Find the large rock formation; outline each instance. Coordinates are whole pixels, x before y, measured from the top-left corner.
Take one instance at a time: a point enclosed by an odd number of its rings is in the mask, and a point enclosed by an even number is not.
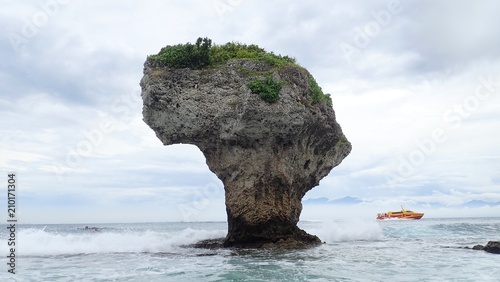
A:
[[[297,227],[302,208],[301,199],[311,189],[350,153],[351,147],[336,121],[333,109],[324,103],[314,103],[311,98],[310,74],[303,68],[292,65],[278,68],[265,61],[231,60],[222,65],[197,70],[169,68],[147,59],[144,69],[144,75],[141,81],[144,120],[155,132],[164,145],[181,143],[197,145],[206,158],[208,166],[224,183],[228,228],[228,233],[223,246],[261,247],[266,246],[302,247],[321,243],[319,238],[309,234]],[[278,102],[269,103],[250,91],[247,83],[269,75],[283,84]]]

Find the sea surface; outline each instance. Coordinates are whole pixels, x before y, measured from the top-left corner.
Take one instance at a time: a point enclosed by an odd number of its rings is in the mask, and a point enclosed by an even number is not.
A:
[[[2,249],[0,281],[500,281],[500,256],[464,248],[480,244],[484,245],[490,240],[500,240],[500,218],[476,218],[434,219],[425,217],[421,220],[409,221],[402,220],[376,221],[346,220],[326,222],[300,222],[299,226],[312,234],[317,235],[326,243],[318,247],[305,250],[286,250],[225,249],[211,250],[185,247],[202,239],[225,237],[227,226],[225,222],[169,223],[101,224],[87,225],[99,230],[85,229],[85,225],[62,224],[56,225],[20,225],[17,231],[16,275],[8,273],[7,242],[8,231],[4,224],[0,233]]]

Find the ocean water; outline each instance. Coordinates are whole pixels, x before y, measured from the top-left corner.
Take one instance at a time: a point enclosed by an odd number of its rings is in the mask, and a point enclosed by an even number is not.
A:
[[[3,224],[0,243],[4,251],[0,281],[500,281],[500,256],[462,248],[486,243],[490,240],[500,240],[500,218],[424,219],[413,221],[375,221],[348,220],[325,222],[300,222],[299,226],[312,234],[317,235],[326,243],[318,247],[305,250],[278,250],[226,249],[210,250],[185,247],[202,239],[223,237],[226,233],[226,222],[180,223],[97,224],[91,226],[100,227],[99,231],[85,230],[82,225],[18,225],[17,238],[16,275],[8,273],[7,258],[8,250],[7,241],[8,231]]]

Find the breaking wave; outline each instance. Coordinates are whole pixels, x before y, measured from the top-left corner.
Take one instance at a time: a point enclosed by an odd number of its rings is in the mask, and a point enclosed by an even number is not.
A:
[[[30,228],[19,230],[17,236],[18,254],[22,256],[35,256],[58,255],[103,253],[120,253],[143,252],[169,252],[183,245],[188,245],[204,239],[222,237],[226,236],[225,232],[217,230],[197,230],[188,228],[175,233],[169,232],[170,233],[147,230],[140,232],[139,231],[121,232],[112,231],[90,232],[58,233],[49,232],[43,229]],[[8,244],[1,244],[5,246]]]

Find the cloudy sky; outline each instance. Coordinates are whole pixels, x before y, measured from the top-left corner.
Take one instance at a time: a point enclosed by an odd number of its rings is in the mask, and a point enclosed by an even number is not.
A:
[[[374,213],[405,207],[425,212],[428,217],[455,216],[500,216],[500,2],[494,1],[294,1],[235,0],[142,1],[0,0],[0,58],[0,165],[6,190],[7,172],[16,172],[18,177],[18,214],[22,223],[58,223],[225,220],[224,192],[221,182],[209,171],[202,154],[196,147],[184,145],[163,146],[142,119],[139,83],[146,55],[157,53],[165,45],[193,42],[199,37],[210,37],[217,45],[232,41],[257,44],[269,51],[294,57],[313,74],[324,91],[331,94],[338,121],[353,146],[352,153],[305,197],[302,219],[311,220],[345,216],[374,218]],[[0,193],[0,208],[6,209],[6,193]]]

